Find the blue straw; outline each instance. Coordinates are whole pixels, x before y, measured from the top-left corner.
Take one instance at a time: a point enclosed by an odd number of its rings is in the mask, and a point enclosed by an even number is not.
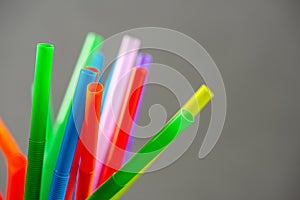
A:
[[[64,199],[67,187],[69,176],[70,171],[76,148],[78,141],[79,135],[83,121],[86,97],[86,89],[88,84],[94,81],[96,77],[96,73],[85,69],[81,69],[79,78],[73,100],[68,120],[58,158],[52,180],[49,194],[47,199],[51,200]]]
[[[99,52],[95,52],[93,55],[93,56],[91,60],[87,65],[98,69],[100,73],[99,75],[99,79],[98,82],[101,82],[102,81],[103,71],[104,56],[103,54]]]

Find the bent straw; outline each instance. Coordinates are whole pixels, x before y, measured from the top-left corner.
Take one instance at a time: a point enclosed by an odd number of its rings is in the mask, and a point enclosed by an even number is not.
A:
[[[29,144],[28,151],[28,164],[26,181],[25,190],[25,199],[39,199],[40,192],[41,176],[44,156],[44,152],[46,135],[47,125],[47,121],[49,106],[49,100],[51,79],[52,65],[54,50],[54,46],[50,44],[37,44],[36,65],[34,79],[33,95],[32,108],[32,114],[31,123]]]
[[[96,82],[89,84],[87,89],[85,111],[85,116],[81,131],[80,136],[73,161],[68,185],[66,194],[64,199],[72,199],[74,187],[75,185],[77,173],[78,171],[79,161],[81,158],[80,164],[80,168],[78,177],[76,195],[79,197],[75,199],[85,199],[91,192],[93,173],[95,166],[95,157],[98,134],[98,130],[100,119],[100,108],[102,99],[103,85]]]
[[[122,166],[123,157],[125,152],[129,136],[130,131],[135,117],[138,104],[143,87],[144,82],[147,75],[148,70],[138,67],[134,67],[131,72],[130,79],[128,85],[128,89],[124,98],[123,105],[119,115],[119,119],[118,123],[113,134],[113,138],[108,155],[105,161],[105,164],[102,169],[100,180],[100,186],[104,182],[115,172]]]
[[[190,125],[194,122],[194,118],[200,111],[210,100],[213,96],[209,89],[203,84],[199,89],[185,105],[190,105],[185,107],[188,109],[183,108],[178,111],[161,130],[136,153],[120,170],[115,173],[101,186],[88,198],[89,200],[96,199],[109,199],[114,198],[123,188],[123,193],[127,190],[140,175],[139,174],[145,171],[146,168],[150,166],[153,161],[165,150],[170,143]]]
[[[54,133],[52,138],[51,136],[48,142],[47,149],[45,149],[46,155],[43,168],[41,190],[40,199],[47,199],[50,188],[50,185],[52,181],[52,176],[56,163],[63,137],[71,107],[71,103],[74,95],[76,85],[80,71],[86,64],[90,62],[90,58],[93,53],[100,48],[103,40],[101,36],[94,33],[88,33],[86,37],[75,67],[63,100],[57,117],[54,126],[53,131]]]
[[[96,76],[96,73],[86,69],[81,69],[75,93],[66,128],[56,165],[53,175],[50,190],[48,197],[49,200],[53,199],[63,199],[65,195],[66,189],[68,183],[69,175],[70,170],[75,151],[83,121],[85,108],[84,107],[86,100],[86,93],[87,85],[95,80]]]
[[[145,92],[146,88],[145,85],[142,89],[142,92],[138,101],[138,104],[135,117],[134,118],[134,123],[130,131],[129,138],[126,146],[126,150],[124,155],[123,164],[124,164],[128,161],[130,157],[130,153],[132,148],[133,142],[133,136],[132,136],[135,130],[136,124],[137,126],[138,121],[142,106],[143,99]],[[149,71],[151,63],[152,63],[152,56],[149,54],[143,53],[139,53],[139,54],[136,60],[135,66],[139,66],[148,70]],[[146,85],[149,74],[147,72],[146,80],[145,78],[144,85],[145,83]]]
[[[26,172],[27,160],[25,156],[23,155],[13,137],[5,125],[1,118],[0,119],[0,148],[2,151],[5,157],[7,163],[8,169],[8,176],[7,185],[6,198],[7,200],[22,199],[24,198],[24,189]],[[4,198],[3,197],[1,191],[0,192],[0,199]]]
[[[122,42],[117,60],[115,64],[114,71],[112,75],[111,82],[107,91],[106,100],[105,98],[106,103],[102,110],[101,117],[101,122],[99,126],[99,132],[97,150],[97,160],[96,165],[95,176],[93,186],[93,190],[99,186],[99,179],[103,164],[108,151],[109,145],[110,140],[111,142],[113,132],[115,128],[116,116],[118,116],[124,97],[129,77],[128,74],[132,68],[137,54],[138,49],[140,45],[140,40],[129,36],[124,36]],[[114,100],[114,105],[111,104]],[[122,84],[119,82],[122,81]]]

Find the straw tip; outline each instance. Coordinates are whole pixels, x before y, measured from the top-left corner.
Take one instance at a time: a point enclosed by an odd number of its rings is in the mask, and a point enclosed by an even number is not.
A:
[[[138,46],[139,46],[141,42],[142,41],[138,38],[128,35],[124,35],[123,37],[123,41],[131,42],[133,44],[131,45]]]
[[[93,71],[85,68],[84,68],[80,70],[80,74],[85,74],[87,76],[91,77],[96,76],[96,72]]]
[[[88,32],[86,36],[87,37],[99,38],[102,39],[102,36],[97,34],[98,33],[92,32]]]
[[[94,44],[94,42],[99,45],[96,46],[96,48],[100,48],[100,47],[103,41],[103,37],[102,36],[97,34],[94,32],[90,32],[86,35],[86,39],[84,40],[89,41],[93,42],[91,41],[93,41]]]
[[[39,43],[37,44],[37,48],[41,49],[39,48],[46,49],[53,49],[54,47],[54,45],[49,43]]]
[[[201,90],[206,93],[210,96],[210,100],[211,99],[214,97],[214,93],[205,85],[204,84],[200,87],[200,91]]]
[[[194,122],[194,117],[192,113],[188,110],[184,108],[183,108],[180,110],[181,114],[181,115],[187,122],[192,123]]]

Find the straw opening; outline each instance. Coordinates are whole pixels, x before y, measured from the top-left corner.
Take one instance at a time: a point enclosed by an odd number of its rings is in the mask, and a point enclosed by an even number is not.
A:
[[[97,82],[92,82],[94,83],[90,83],[88,86],[88,91],[92,93],[100,93],[102,92],[104,87],[103,86],[103,85]]]
[[[38,46],[40,48],[54,48],[54,45],[47,43],[39,43]]]
[[[183,118],[187,121],[192,123],[193,121],[194,123],[194,118],[192,114],[191,115],[191,111],[190,113],[189,111],[185,109],[181,109],[181,113]]]

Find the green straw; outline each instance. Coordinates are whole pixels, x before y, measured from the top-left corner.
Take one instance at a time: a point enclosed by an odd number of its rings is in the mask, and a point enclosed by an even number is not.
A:
[[[36,63],[34,79],[33,95],[32,106],[32,114],[31,123],[29,144],[28,151],[28,161],[27,174],[25,188],[25,199],[39,199],[41,178],[44,154],[45,140],[46,138],[47,122],[49,106],[49,101],[51,81],[52,66],[54,50],[54,46],[50,44],[38,44],[37,46]]]
[[[183,105],[182,109],[188,110],[194,117],[196,117],[198,113],[202,110],[211,99],[214,96],[212,92],[204,85],[198,89],[192,97],[187,101],[185,105]],[[146,165],[144,169],[143,169],[133,178],[118,192],[110,199],[112,200],[116,200],[122,197],[125,192],[132,186],[145,171],[159,156],[163,151],[155,157],[148,165]]]
[[[190,99],[170,120],[162,129],[139,150],[120,170],[115,173],[101,186],[88,198],[89,200],[98,199],[106,200],[107,199],[117,199],[121,197],[139,177],[159,156],[176,137],[180,134],[190,125],[194,122],[194,118],[200,111],[210,100],[213,96],[210,90],[203,84],[199,89]]]
[[[53,133],[53,112],[52,99],[51,90],[50,92],[49,103],[49,107],[47,119],[46,136],[46,141],[48,141],[51,136]],[[33,83],[31,89],[31,95],[33,100]],[[48,142],[46,142],[45,149],[47,149],[48,143]],[[46,155],[45,155],[46,153],[44,152],[44,159]]]
[[[49,138],[52,136],[53,132],[53,112],[52,99],[51,94],[50,92],[49,103],[49,107],[47,119],[46,134],[46,142],[45,149],[47,149]],[[45,159],[45,154],[44,157]]]
[[[64,133],[71,107],[71,105],[75,91],[76,86],[80,70],[90,63],[90,59],[91,59],[94,52],[98,50],[101,46],[103,40],[101,36],[94,33],[88,33],[85,40],[81,51],[76,64],[71,78],[64,98],[61,105],[54,127],[53,134],[48,137],[49,141],[47,141],[47,146],[46,144],[44,163],[42,175],[42,181],[41,188],[40,199],[47,199],[51,184],[52,180],[53,171],[54,171],[57,159],[62,141]]]

